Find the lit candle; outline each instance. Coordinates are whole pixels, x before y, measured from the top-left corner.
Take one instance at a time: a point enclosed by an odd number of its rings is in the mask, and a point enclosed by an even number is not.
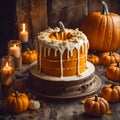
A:
[[[17,58],[19,58],[21,56],[21,52],[20,47],[15,44],[12,45],[14,46],[10,46],[10,54]]]
[[[3,71],[3,75],[8,75],[12,74],[12,70],[13,70],[11,66],[8,65],[8,62],[6,62],[6,63],[2,70]]]
[[[14,70],[13,67],[8,64],[8,61],[7,63],[6,61],[5,66],[3,66],[1,76],[1,80],[2,80],[1,84],[5,86],[10,86],[12,83],[14,74]]]
[[[26,31],[26,26],[24,22],[22,25],[22,31],[20,31],[20,38],[21,42],[28,42],[28,31]]]

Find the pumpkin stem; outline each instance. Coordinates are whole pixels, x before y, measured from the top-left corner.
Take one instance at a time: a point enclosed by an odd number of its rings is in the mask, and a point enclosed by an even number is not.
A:
[[[105,1],[102,1],[103,9],[102,14],[108,15],[109,14],[108,7]]]
[[[62,22],[60,20],[59,24],[60,30],[61,32],[65,32],[65,28]]]
[[[96,93],[95,97],[95,101],[98,101],[98,95]]]
[[[93,53],[91,53],[91,59],[93,57]]]
[[[15,96],[17,99],[18,95],[18,91],[15,91]]]
[[[112,51],[110,51],[109,56],[112,56]]]
[[[120,68],[120,62],[119,61],[115,62],[117,63],[117,67]]]
[[[111,83],[111,88],[114,89],[114,86],[118,86],[119,84],[112,81],[109,81],[110,85]]]
[[[30,50],[27,46],[27,51],[29,55],[30,51]]]
[[[111,88],[114,89],[115,84],[113,84],[112,83]]]
[[[117,86],[120,85],[114,82],[112,82],[111,88],[114,89],[114,86]]]

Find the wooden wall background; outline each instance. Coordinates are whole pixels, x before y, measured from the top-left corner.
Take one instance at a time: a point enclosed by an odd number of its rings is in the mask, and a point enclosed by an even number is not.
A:
[[[86,16],[89,12],[96,11],[100,11],[102,8],[101,2],[102,0],[4,0],[0,5],[0,16],[1,14],[0,21],[0,56],[7,54],[7,46],[8,42],[12,39],[18,39],[19,27],[22,22],[24,22],[28,25],[29,35],[30,40],[33,41],[35,36],[37,35],[37,33],[47,28],[48,26],[53,27],[57,26],[58,22],[61,21],[63,22],[65,26],[69,28],[73,28],[80,27],[82,21],[85,15]],[[110,12],[114,12],[118,14],[120,14],[120,0],[104,0],[108,5],[109,9]]]

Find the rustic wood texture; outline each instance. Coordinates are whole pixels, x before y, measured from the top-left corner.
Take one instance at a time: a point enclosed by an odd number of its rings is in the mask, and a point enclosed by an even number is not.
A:
[[[87,15],[89,12],[101,10],[101,5],[100,4],[102,0],[18,0],[12,1],[12,3],[16,3],[17,2],[17,4],[10,4],[10,6],[15,6],[16,5],[16,11],[13,16],[12,19],[11,18],[9,14],[7,14],[7,12],[4,12],[5,14],[1,14],[3,16],[4,19],[1,20],[2,28],[0,28],[3,34],[1,35],[2,36],[4,35],[5,37],[4,36],[2,40],[4,39],[5,40],[4,43],[6,43],[8,41],[8,39],[16,39],[16,37],[10,32],[9,34],[9,31],[17,30],[13,28],[12,30],[7,31],[8,26],[11,24],[14,26],[14,23],[13,23],[14,19],[18,27],[21,22],[26,22],[28,24],[31,39],[34,39],[35,36],[40,31],[47,28],[47,26],[54,27],[57,25],[58,21],[62,20],[66,27],[72,27],[72,28],[79,27],[81,23],[81,21],[84,16]],[[5,109],[3,101],[0,101],[0,118],[1,120],[8,120],[12,117],[11,119],[14,119],[15,118],[16,120],[27,120],[27,119],[31,119],[31,120],[119,120],[120,119],[120,103],[110,104],[110,108],[114,112],[111,115],[108,115],[106,114],[100,117],[90,117],[90,116],[88,116],[86,115],[82,104],[80,104],[80,101],[83,98],[71,99],[70,101],[69,99],[65,99],[60,101],[58,100],[51,101],[47,99],[43,99],[44,98],[39,97],[36,94],[33,94],[31,92],[32,96],[36,96],[36,99],[39,99],[39,101],[41,102],[41,107],[40,110],[37,111],[37,114],[35,116],[31,116],[31,111],[29,110],[20,114],[11,114],[11,113],[9,113]],[[107,3],[109,7],[109,11],[114,12],[120,14],[120,1],[119,0],[105,0]],[[110,81],[104,75],[104,66],[99,65],[99,66],[96,66],[96,73],[101,79],[103,83],[103,85],[106,84]],[[9,6],[9,4],[11,1],[9,3],[5,3],[2,9],[5,8],[4,11],[7,9],[11,9],[11,7],[10,8],[9,7],[8,8],[5,5],[8,5]],[[23,84],[19,84],[19,86],[22,86],[24,90],[25,87],[23,87],[24,85]],[[9,15],[10,19],[6,19]],[[12,23],[9,23],[10,22],[10,19],[12,20]],[[1,46],[3,46],[3,43],[1,42]],[[17,20],[16,20],[15,16],[17,17]],[[1,50],[4,50],[0,47]],[[27,92],[30,94],[30,91]],[[5,24],[5,28],[3,26]],[[8,12],[8,13],[11,13],[11,12]],[[4,16],[4,15],[7,15],[7,16]],[[18,76],[18,77],[21,77],[21,76]],[[20,88],[17,86],[17,88]],[[6,20],[4,21],[5,18]],[[24,73],[22,73],[24,75]],[[29,74],[27,73],[27,75]],[[20,90],[22,91],[21,89]],[[3,12],[2,10],[1,10]],[[7,46],[7,44],[6,45]],[[99,91],[98,92],[99,93]]]
[[[102,3],[101,5],[102,0],[75,0],[77,1],[71,0],[60,0],[62,1],[56,0],[49,0],[48,5],[48,25],[53,27],[57,26],[59,21],[63,21],[64,25],[67,27],[74,28],[78,27],[79,28],[84,17],[89,13],[95,11],[102,11]],[[120,14],[120,5],[118,0],[106,0],[104,1],[108,4],[109,10],[110,12],[114,12],[118,14]]]
[[[53,99],[43,98],[37,95],[39,94],[32,92],[27,88],[26,83],[25,81],[27,76],[29,75],[27,69],[28,71],[29,67],[27,67],[20,72],[18,72],[17,76],[18,78],[21,77],[21,79],[17,79],[17,81],[15,85],[15,88],[20,91],[24,91],[28,94],[30,99],[32,99],[39,100],[39,101],[41,105],[40,109],[34,113],[35,112],[30,111],[29,109],[25,112],[17,114],[12,114],[7,111],[6,110],[4,106],[4,101],[0,101],[0,118],[4,120],[8,120],[14,118],[17,120],[25,120],[29,119],[36,120],[119,120],[120,118],[120,113],[119,115],[120,109],[120,103],[110,103],[110,109],[111,109],[113,113],[111,115],[105,114],[102,116],[98,117],[94,117],[88,116],[85,112],[83,105],[80,101],[89,96],[87,96],[80,98],[62,99]],[[100,91],[103,86],[104,85],[109,83],[109,81],[107,77],[105,77],[104,73],[105,67],[101,65],[97,65],[96,68],[96,74],[100,77],[102,81],[102,85],[100,89],[96,92],[94,94],[88,95],[91,96],[97,93],[100,94]]]
[[[48,25],[52,27],[58,26],[58,22],[61,21],[63,22],[66,27],[70,27],[74,28],[79,27],[81,19],[84,15],[88,14],[87,7],[86,8],[87,2],[87,0],[49,0],[48,3]]]
[[[102,3],[101,5],[102,0],[41,0],[17,0],[16,9],[17,20],[18,28],[19,30],[19,26],[22,22],[26,22],[28,24],[28,28],[31,40],[32,39],[34,39],[38,32],[43,30],[47,28],[48,26],[50,27],[54,27],[58,26],[58,22],[61,21],[64,23],[65,27],[74,28],[79,28],[84,17],[85,16],[90,12],[97,11],[102,11]],[[120,13],[120,7],[119,0],[106,0],[105,1],[108,5],[110,13],[111,12]]]
[[[17,0],[16,9],[17,21],[18,29],[19,31],[20,24],[24,22],[28,25],[29,37],[30,39],[34,39],[34,38],[37,34],[40,31],[46,29],[47,25],[47,0]]]
[[[77,27],[79,28],[84,17],[85,16],[90,12],[95,11],[101,11],[102,7],[101,0],[13,0],[11,1],[7,0],[3,0],[5,1],[1,3],[0,11],[1,13],[0,26],[0,40],[1,38],[0,45],[0,56],[7,54],[7,43],[12,39],[19,39],[19,32],[20,24],[25,21],[28,26],[29,34],[29,40],[33,42],[35,37],[38,33],[39,32],[47,28],[48,26],[53,27],[58,26],[58,22],[61,21],[64,23],[65,27],[71,28],[75,28]],[[108,4],[109,10],[110,12],[114,12],[115,13],[120,14],[120,1],[118,0],[106,0],[104,1]]]
[[[113,12],[119,14],[120,14],[120,1],[118,0],[103,0],[107,3],[109,10],[109,12]],[[102,0],[88,0],[88,12],[99,11],[103,10],[102,9],[102,3],[101,5]]]

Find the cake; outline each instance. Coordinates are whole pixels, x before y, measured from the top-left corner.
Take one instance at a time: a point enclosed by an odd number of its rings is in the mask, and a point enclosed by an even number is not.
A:
[[[65,32],[61,32],[61,29],[57,27],[54,29],[50,28],[38,34],[38,56],[38,69],[42,72],[48,75],[53,76],[63,77],[64,76],[71,76],[75,75],[79,76],[80,74],[86,70],[87,52],[88,54],[89,43],[86,36],[82,32],[77,29],[65,29]]]
[[[58,27],[53,28],[49,28],[39,33],[35,40],[36,45],[36,49],[38,52],[38,58],[36,63],[34,63],[30,69],[31,77],[30,83],[31,83],[32,88],[40,94],[47,96],[58,97],[63,97],[68,96],[66,97],[75,96],[82,96],[86,94],[89,94],[94,91],[98,88],[98,84],[100,85],[98,80],[96,80],[95,73],[95,68],[93,64],[87,61],[87,57],[89,46],[89,42],[85,34],[77,28],[78,29],[73,29],[65,28],[63,24],[60,22]]]

